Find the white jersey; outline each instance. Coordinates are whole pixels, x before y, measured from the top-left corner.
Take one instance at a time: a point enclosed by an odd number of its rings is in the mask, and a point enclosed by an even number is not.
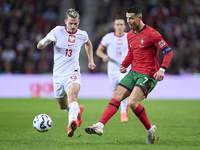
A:
[[[80,72],[79,57],[79,55],[81,48],[82,45],[87,43],[89,40],[88,35],[86,32],[79,29],[74,33],[73,34],[68,32],[67,33],[66,27],[62,26],[57,26],[49,32],[48,35],[52,35],[56,38],[56,42],[54,44],[54,62],[53,75],[56,76],[66,76],[73,73],[74,71],[79,72]]]
[[[107,69],[108,75],[118,74],[118,77],[120,73],[119,68],[120,65],[125,58],[128,52],[127,34],[126,31],[123,36],[119,37],[114,33],[116,32],[112,32],[107,34],[102,38],[101,43],[102,46],[107,48],[107,54],[109,57],[108,65]]]

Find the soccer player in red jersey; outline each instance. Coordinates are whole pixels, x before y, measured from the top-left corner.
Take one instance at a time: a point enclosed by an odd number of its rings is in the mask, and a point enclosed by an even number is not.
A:
[[[126,14],[127,22],[131,30],[129,32],[127,36],[128,46],[129,50],[127,55],[122,63],[119,68],[120,72],[125,73],[128,66],[132,63],[132,67],[128,74],[121,80],[117,88],[112,97],[110,102],[106,108],[98,123],[92,126],[84,128],[87,134],[93,134],[102,135],[104,126],[107,122],[117,111],[122,100],[128,97],[129,105],[133,112],[141,122],[144,126],[147,132],[147,144],[154,144],[155,138],[156,126],[151,124],[147,116],[146,112],[144,108],[140,103],[154,88],[158,81],[162,81],[164,78],[164,73],[166,69],[167,69],[173,55],[173,53],[171,49],[159,33],[154,29],[147,25],[143,23],[142,18],[142,13],[140,8],[136,6],[131,6],[133,7],[128,8]],[[159,50],[164,54],[164,58],[161,65],[159,65],[158,60],[158,56]]]

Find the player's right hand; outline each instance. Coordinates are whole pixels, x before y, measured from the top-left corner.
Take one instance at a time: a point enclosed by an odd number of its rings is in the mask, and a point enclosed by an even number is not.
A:
[[[122,65],[120,65],[119,70],[121,73],[126,73],[127,72],[126,67],[125,67]]]
[[[95,70],[96,64],[95,66],[94,62],[89,62],[88,67],[93,70],[94,68]]]

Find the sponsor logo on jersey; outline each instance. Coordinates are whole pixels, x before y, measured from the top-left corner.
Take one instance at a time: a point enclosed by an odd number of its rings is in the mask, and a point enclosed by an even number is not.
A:
[[[68,42],[73,43],[75,43],[76,36],[74,35],[69,35],[68,40]]]
[[[145,47],[144,44],[145,41],[143,37],[140,41],[141,43],[142,44],[138,46],[142,47]]]
[[[159,44],[161,48],[165,45],[165,42],[162,40],[157,43]]]
[[[122,39],[118,39],[117,41],[117,45],[122,45]]]

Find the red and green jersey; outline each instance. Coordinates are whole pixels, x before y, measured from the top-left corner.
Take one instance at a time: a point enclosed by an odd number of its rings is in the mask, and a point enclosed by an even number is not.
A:
[[[127,55],[122,63],[123,66],[128,67],[132,62],[132,68],[130,69],[136,72],[149,75],[151,78],[158,71],[160,67],[158,62],[158,58],[159,50],[164,54],[164,58],[161,67],[166,68],[164,69],[168,68],[168,66],[170,62],[173,55],[173,53],[171,49],[159,33],[154,29],[147,25],[145,25],[142,30],[138,33],[135,33],[132,29],[127,35],[128,46],[129,50]]]

